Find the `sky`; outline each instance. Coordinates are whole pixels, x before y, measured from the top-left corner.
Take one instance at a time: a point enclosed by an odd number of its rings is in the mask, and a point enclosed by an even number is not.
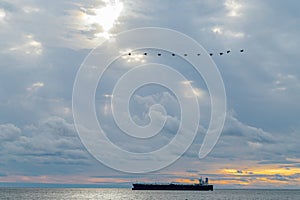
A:
[[[42,184],[98,184],[102,186],[129,187],[131,183],[136,181],[193,182],[200,176],[209,177],[212,184],[219,188],[300,188],[300,128],[299,124],[300,112],[300,75],[298,47],[300,43],[300,16],[299,12],[300,2],[295,0],[280,1],[208,0],[173,1],[95,0],[77,0],[73,1],[61,0],[46,1],[28,0],[1,0],[0,5],[0,180],[0,185],[13,185],[38,183]],[[154,56],[158,50],[148,49],[149,56],[145,59],[140,56],[122,56],[112,64],[111,69],[106,72],[107,78],[99,83],[95,101],[97,115],[109,133],[108,137],[116,144],[129,151],[142,152],[150,151],[166,145],[178,128],[180,121],[180,106],[175,95],[167,89],[156,86],[147,86],[140,88],[134,93],[129,105],[131,114],[136,123],[142,125],[149,123],[149,119],[145,114],[152,105],[159,104],[163,105],[167,112],[166,127],[162,130],[163,138],[153,138],[147,141],[139,141],[122,134],[111,118],[111,109],[108,105],[110,96],[106,92],[112,90],[111,82],[117,80],[122,70],[117,71],[114,67],[123,66],[129,68],[141,63],[154,62],[169,65],[195,83],[196,95],[200,102],[201,121],[197,136],[188,150],[174,163],[160,170],[149,173],[139,174],[126,173],[114,170],[95,159],[86,149],[81,141],[74,124],[72,105],[72,94],[77,72],[89,52],[103,42],[121,32],[141,27],[158,27],[172,29],[188,35],[204,47],[209,52],[215,53],[212,58],[221,74],[225,86],[227,108],[225,124],[221,135],[215,147],[205,158],[199,159],[198,154],[210,117],[210,98],[203,79],[195,76],[191,66],[182,58],[166,56],[168,52],[163,52],[161,58]],[[222,56],[217,54],[228,50],[232,52]],[[134,51],[134,55],[140,55],[143,51]],[[245,50],[242,54],[239,49]]]

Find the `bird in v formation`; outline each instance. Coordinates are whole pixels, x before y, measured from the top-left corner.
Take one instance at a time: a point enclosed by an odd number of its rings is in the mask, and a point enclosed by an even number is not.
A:
[[[224,55],[226,54],[224,53],[229,54],[233,51],[230,50],[228,50],[224,52],[220,52],[219,54],[220,56]],[[245,50],[244,49],[240,49],[239,51],[240,53],[244,53]],[[144,52],[143,55],[145,56],[150,55],[146,52]],[[131,52],[129,52],[128,55],[129,56],[133,55],[133,53]],[[162,53],[157,53],[157,56],[162,56]],[[185,57],[189,55],[186,53],[182,55],[185,56]],[[210,56],[212,56],[215,54],[213,53],[209,53]],[[170,54],[173,56],[176,56],[176,54],[174,53]],[[198,56],[201,56],[201,54],[199,53],[195,54]]]

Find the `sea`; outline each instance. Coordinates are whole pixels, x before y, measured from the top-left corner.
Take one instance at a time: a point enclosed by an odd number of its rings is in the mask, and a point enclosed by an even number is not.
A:
[[[73,199],[83,200],[87,199],[90,200],[94,199],[105,200],[201,200],[199,199],[208,200],[300,200],[300,190],[266,190],[262,189],[240,190],[225,190],[203,191],[133,191],[130,189],[110,189],[88,188],[0,188],[0,199],[27,200],[36,200],[40,199],[45,200],[50,200],[54,199],[61,200]]]

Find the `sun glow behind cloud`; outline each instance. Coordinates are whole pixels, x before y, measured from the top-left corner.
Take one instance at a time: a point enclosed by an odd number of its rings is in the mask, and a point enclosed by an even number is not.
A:
[[[82,9],[86,11],[87,12],[83,13],[81,17],[85,24],[87,28],[87,29],[91,30],[96,29],[92,27],[96,26],[94,25],[101,26],[102,30],[102,32],[97,32],[93,35],[96,37],[103,37],[107,39],[109,38],[111,34],[110,31],[117,22],[118,19],[123,9],[123,3],[118,0],[104,0],[105,5],[103,6],[93,8],[89,9]]]

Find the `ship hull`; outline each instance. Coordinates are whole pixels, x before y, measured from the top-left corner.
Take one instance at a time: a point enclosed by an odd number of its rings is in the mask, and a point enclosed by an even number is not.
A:
[[[213,185],[188,185],[170,184],[166,185],[160,184],[133,184],[133,186],[132,190],[186,190],[203,191],[213,191]]]

